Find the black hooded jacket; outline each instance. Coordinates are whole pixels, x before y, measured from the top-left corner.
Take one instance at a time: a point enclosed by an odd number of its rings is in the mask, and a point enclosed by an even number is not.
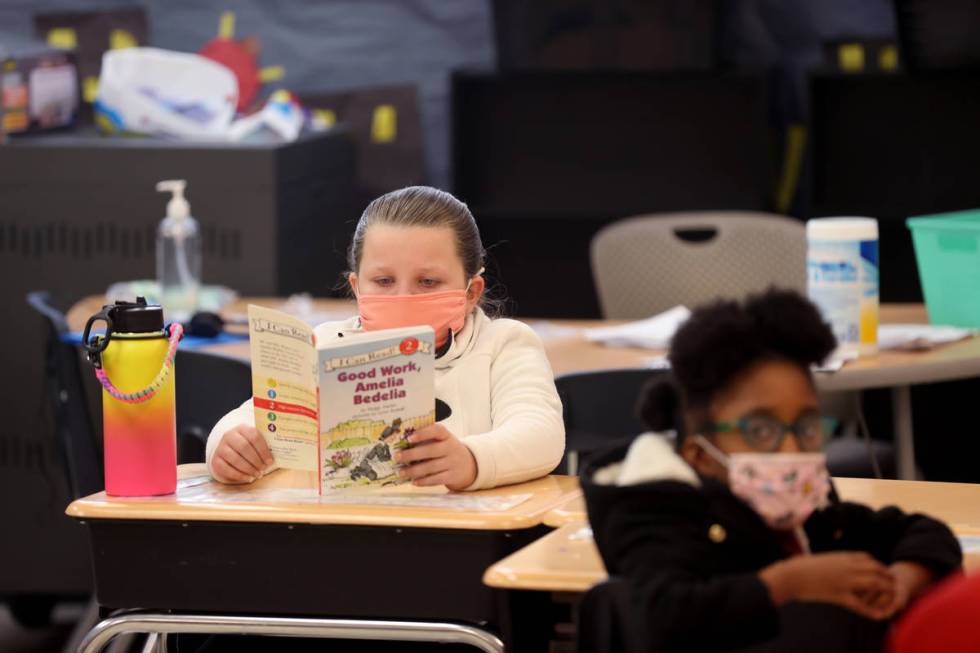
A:
[[[840,608],[824,604],[789,604],[777,610],[757,572],[770,564],[790,556],[785,540],[721,482],[701,477],[701,487],[683,481],[661,480],[626,486],[596,484],[593,477],[599,469],[623,460],[628,448],[622,447],[595,458],[583,473],[582,484],[595,540],[609,574],[628,580],[631,597],[630,632],[626,635],[636,651],[719,651],[735,649],[805,651],[879,650],[887,624],[875,623]],[[867,552],[883,563],[914,561],[926,566],[939,578],[959,569],[963,558],[957,540],[944,524],[923,515],[907,514],[892,506],[876,511],[859,504],[840,502],[834,495],[830,505],[812,515],[804,525],[812,553],[846,550]]]

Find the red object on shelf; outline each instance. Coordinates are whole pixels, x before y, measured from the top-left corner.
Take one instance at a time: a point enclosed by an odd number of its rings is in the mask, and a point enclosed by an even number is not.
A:
[[[237,110],[244,113],[253,103],[261,87],[257,57],[257,42],[250,38],[239,40],[219,36],[211,40],[200,50],[199,54],[215,61],[229,68],[237,78],[239,90]]]

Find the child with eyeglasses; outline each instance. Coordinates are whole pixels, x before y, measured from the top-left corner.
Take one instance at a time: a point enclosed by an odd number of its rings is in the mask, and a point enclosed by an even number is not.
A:
[[[595,539],[610,574],[627,579],[631,599],[626,640],[643,651],[880,651],[889,620],[929,586],[960,567],[962,555],[956,539],[945,525],[926,516],[907,514],[892,506],[878,511],[836,499],[821,450],[835,428],[835,421],[821,416],[810,367],[825,360],[837,343],[813,304],[793,292],[772,290],[741,302],[723,301],[697,309],[675,335],[669,355],[673,379],[658,381],[644,391],[639,410],[654,433],[642,434],[628,447],[595,458],[583,473],[583,487]]]

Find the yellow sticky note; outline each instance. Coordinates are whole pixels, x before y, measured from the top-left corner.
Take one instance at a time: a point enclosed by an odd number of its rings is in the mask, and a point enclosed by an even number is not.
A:
[[[841,70],[851,72],[862,71],[865,66],[865,56],[863,44],[843,44],[838,49],[838,64]]]
[[[329,109],[317,109],[313,111],[314,118],[318,121],[321,122],[323,126],[328,127],[333,126],[337,120],[335,112]]]
[[[221,14],[219,21],[219,37],[225,39],[232,39],[235,34],[235,13],[231,11],[226,11]]]
[[[898,66],[898,51],[897,47],[893,45],[885,46],[879,51],[878,60],[879,68],[882,70],[891,71],[896,70]]]
[[[137,47],[138,43],[135,37],[128,31],[124,29],[114,29],[110,32],[109,45],[111,50],[125,49],[130,48]]]
[[[83,79],[82,88],[82,93],[84,101],[88,103],[93,103],[97,96],[99,81],[98,77],[92,76],[88,76]]]
[[[50,46],[62,49],[75,49],[77,46],[77,35],[74,29],[70,28],[54,28],[48,32],[47,38],[47,42]]]
[[[397,135],[397,115],[395,107],[389,104],[383,104],[375,107],[372,119],[371,138],[372,142],[379,143],[388,143],[394,141]]]
[[[281,80],[285,74],[285,68],[280,65],[272,66],[265,67],[259,70],[259,80],[264,83]]]

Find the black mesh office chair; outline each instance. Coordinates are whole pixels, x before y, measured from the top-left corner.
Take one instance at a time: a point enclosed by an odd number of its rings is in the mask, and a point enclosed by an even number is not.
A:
[[[103,489],[102,457],[100,442],[87,400],[82,373],[79,349],[64,340],[69,331],[65,316],[53,303],[49,293],[38,291],[27,294],[27,303],[44,318],[48,330],[44,366],[46,390],[53,413],[56,439],[64,461],[64,469],[72,495],[75,499]]]
[[[576,474],[585,456],[619,443],[628,442],[647,429],[636,414],[635,407],[642,388],[647,381],[657,376],[668,374],[666,370],[644,369],[610,369],[605,370],[564,374],[556,378],[555,382],[563,405],[563,416],[566,432],[566,454],[558,471],[570,474]]]
[[[178,447],[178,461],[183,462],[204,462],[206,439],[212,428],[221,417],[250,397],[252,390],[250,365],[242,360],[191,350],[179,350],[175,362]]]
[[[19,568],[6,570],[8,576],[16,575],[31,579],[26,583],[21,581],[16,592],[5,597],[10,612],[19,623],[27,627],[47,626],[54,606],[59,602],[76,600],[91,592],[90,561],[88,547],[81,529],[63,514],[65,502],[98,491],[103,487],[101,447],[84,383],[82,363],[78,349],[62,339],[69,331],[65,317],[47,292],[33,292],[26,295],[27,302],[43,320],[46,338],[43,360],[44,391],[47,411],[51,414],[49,430],[40,422],[27,434],[33,445],[41,451],[51,451],[55,474],[61,478],[49,477],[39,471],[20,470],[22,481],[30,488],[45,488],[55,505],[30,516],[33,532],[25,536],[35,540],[30,553],[23,553]],[[6,519],[26,509],[19,501],[1,507]],[[7,593],[5,585],[0,592]]]

